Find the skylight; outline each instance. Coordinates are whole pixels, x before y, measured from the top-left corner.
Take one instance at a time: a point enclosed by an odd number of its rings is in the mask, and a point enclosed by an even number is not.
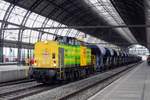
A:
[[[110,1],[111,0],[85,0],[86,3],[89,4],[92,9],[93,9],[102,17],[111,25],[117,26],[120,25],[126,25],[125,23],[120,16]],[[137,41],[133,35],[132,35],[131,31],[127,28],[118,28],[114,29],[117,30],[119,34],[123,37],[128,41],[131,43],[137,43]]]

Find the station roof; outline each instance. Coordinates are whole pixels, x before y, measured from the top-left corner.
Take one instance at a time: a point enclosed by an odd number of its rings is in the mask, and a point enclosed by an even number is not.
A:
[[[13,9],[17,6],[16,5],[22,8],[26,10],[23,12],[25,13],[21,12],[23,17],[19,20],[22,20],[17,24],[28,27],[36,27],[38,24],[38,27],[48,27],[47,23],[51,21],[48,20],[55,20],[56,22],[53,21],[54,25],[52,25],[57,27],[70,26],[113,26],[136,24],[145,24],[144,18],[145,16],[144,12],[142,8],[143,4],[142,0],[4,0],[10,3],[10,4],[5,11],[10,12],[14,11],[16,15],[16,13]],[[115,44],[121,46],[128,46],[135,43],[145,43],[146,39],[145,30],[144,28],[136,29],[138,28],[114,28],[116,29],[108,28],[83,28],[77,29],[76,27],[74,31],[73,32],[76,31],[76,34],[83,33],[88,34],[90,35]],[[42,21],[36,24],[31,23],[25,24],[26,23],[32,21],[30,20],[26,21],[26,18],[35,20],[39,20],[41,17]],[[51,33],[55,33],[60,31],[62,29],[58,29],[50,32]],[[34,35],[39,38],[40,34],[36,35],[31,32],[30,31],[30,35]],[[72,31],[68,31],[67,29],[63,29],[64,32],[65,30],[68,34],[72,32]],[[28,33],[29,30],[21,30],[25,33]],[[4,22],[7,17],[6,13],[5,15],[6,18],[2,18]],[[42,19],[42,16],[46,18]],[[39,31],[43,32],[43,29]],[[19,33],[21,33],[19,29]],[[4,24],[3,27],[5,26]]]
[[[145,19],[146,17],[145,10],[145,1],[143,0],[111,0],[112,3],[116,9],[119,13],[123,20],[125,21],[126,25],[144,25],[146,24],[145,21],[146,23]],[[146,29],[145,27],[141,28],[137,27],[139,28],[130,28],[130,29],[132,33],[139,43],[145,45],[146,47],[146,40],[147,42],[146,35]]]

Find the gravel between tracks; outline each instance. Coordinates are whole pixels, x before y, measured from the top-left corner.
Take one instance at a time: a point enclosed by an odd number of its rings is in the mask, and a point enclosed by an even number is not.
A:
[[[14,100],[22,98],[28,96],[38,93],[48,90],[52,89],[53,88],[57,87],[57,85],[51,86],[47,86],[40,84],[42,85],[38,85],[33,87],[20,90],[12,92],[8,94],[2,95],[4,96],[0,97],[8,100]]]
[[[5,86],[5,85],[0,87],[0,100],[14,100],[18,99],[17,100],[24,97],[32,95],[45,91],[55,88],[64,84],[56,84],[46,85],[41,83],[37,83],[36,81],[29,82],[31,81],[27,82],[25,80],[25,83],[20,82],[18,83],[17,81],[17,84],[10,84]]]
[[[12,85],[24,83],[36,81],[32,79],[22,79],[24,80],[19,80],[7,82],[0,83],[0,87]]]

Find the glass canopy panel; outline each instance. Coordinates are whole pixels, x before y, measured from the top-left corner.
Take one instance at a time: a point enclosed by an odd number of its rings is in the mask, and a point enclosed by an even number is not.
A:
[[[74,29],[58,29],[57,32],[58,35],[71,37],[75,37],[78,31]],[[63,25],[62,27],[64,27]]]
[[[30,17],[33,16],[31,17],[35,16],[33,19],[31,18],[28,20],[32,20],[30,27],[42,27],[42,25],[45,19],[45,17],[38,15],[37,15],[33,13]],[[37,31],[32,31],[34,30],[30,31],[31,32],[29,38],[29,42],[31,43],[35,43],[38,39],[39,32]]]
[[[75,37],[75,36],[78,31],[74,29],[72,29],[68,34],[69,37]]]
[[[49,29],[48,32],[52,34],[54,34],[56,29]]]
[[[4,35],[4,39],[7,40],[18,41],[18,36],[19,30],[5,30]],[[20,28],[15,26],[9,25],[8,25],[7,28]]]
[[[47,22],[47,26],[52,26],[54,22],[53,20],[49,19],[48,24]]]
[[[31,31],[30,36],[30,41],[28,42],[33,43],[37,42],[39,33],[38,31]]]
[[[81,32],[77,30],[77,32],[74,37],[77,38],[80,33]]]
[[[30,27],[31,27],[35,24],[34,23],[38,16],[39,15],[35,13],[31,13],[27,21],[25,26]]]
[[[22,41],[28,43],[33,43],[37,42],[38,37],[39,33],[38,31],[29,30],[25,30],[23,33]]]
[[[67,33],[71,30],[67,29],[63,29],[62,34],[62,36],[67,36]]]
[[[77,36],[75,37],[78,39],[82,41],[84,41],[85,37],[85,34],[83,32],[79,32]]]
[[[67,34],[68,37],[72,37],[73,31],[73,29],[70,29]]]
[[[24,9],[17,6],[15,6],[12,11],[8,19],[8,21],[16,24],[21,24],[22,21],[27,11],[27,10]]]
[[[54,35],[55,34],[62,36],[63,32],[63,29],[55,29]],[[59,25],[54,27],[63,27],[63,24],[56,24]]]
[[[0,20],[2,20],[3,19],[7,9],[9,7],[10,3],[8,3],[2,0],[0,0]]]
[[[71,33],[72,29],[68,29],[67,34],[66,32],[66,36],[70,35],[68,34]]]
[[[53,27],[55,25],[53,24],[57,25],[55,23],[55,21],[50,19],[46,25],[46,27]],[[44,29],[44,31],[54,34],[56,29]],[[56,25],[55,28],[56,27],[57,27]]]
[[[24,42],[29,43],[30,41],[31,30],[24,30],[22,38],[23,43]]]
[[[45,17],[38,15],[33,24],[32,27],[41,27],[45,19]]]
[[[56,29],[55,32],[55,34],[63,36],[64,32],[63,34],[64,29]]]

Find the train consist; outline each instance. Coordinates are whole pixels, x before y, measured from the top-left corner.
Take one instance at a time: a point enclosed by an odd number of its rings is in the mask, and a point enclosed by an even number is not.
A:
[[[39,82],[46,83],[50,83],[54,81],[70,80],[82,78],[86,77],[91,74],[97,72],[101,72],[121,66],[137,62],[141,60],[141,58],[137,56],[129,54],[125,52],[121,51],[116,51],[112,49],[108,48],[105,48],[98,45],[89,45],[73,38],[63,37],[59,37],[54,41],[44,41],[38,42],[35,44],[34,53],[34,63],[32,67],[31,69],[30,67],[29,73],[30,77],[31,77]]]

